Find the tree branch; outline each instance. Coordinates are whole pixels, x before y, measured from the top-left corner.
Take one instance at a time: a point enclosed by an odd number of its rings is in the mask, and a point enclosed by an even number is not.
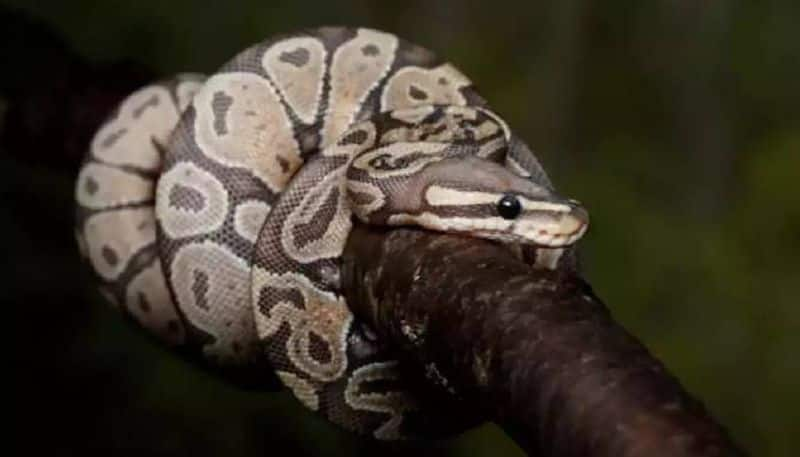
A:
[[[397,347],[400,359],[415,365],[441,386],[485,412],[486,416],[500,424],[531,456],[570,456],[714,456],[743,455],[697,400],[693,399],[640,342],[613,321],[607,309],[587,283],[574,273],[533,270],[502,246],[480,240],[409,229],[379,230],[358,224],[352,233],[345,251],[344,281],[348,301],[360,317],[367,319],[386,342]]]

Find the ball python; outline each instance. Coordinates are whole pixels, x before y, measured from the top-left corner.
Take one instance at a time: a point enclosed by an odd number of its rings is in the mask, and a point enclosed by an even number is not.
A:
[[[559,197],[535,156],[477,92],[467,76],[425,49],[378,30],[327,27],[274,37],[246,49],[208,78],[188,73],[145,87],[126,98],[94,136],[76,183],[78,246],[95,272],[101,294],[141,326],[170,346],[200,355],[210,366],[235,368],[246,372],[273,371],[302,404],[348,430],[383,439],[448,434],[468,425],[423,402],[392,354],[365,322],[352,314],[340,291],[340,256],[353,223],[414,227],[494,240],[525,251],[536,268],[554,268],[588,227],[588,214],[578,202]]]

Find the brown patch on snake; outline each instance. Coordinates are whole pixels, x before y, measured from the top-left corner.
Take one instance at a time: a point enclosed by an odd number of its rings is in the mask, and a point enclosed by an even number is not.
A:
[[[208,283],[208,275],[203,271],[195,271],[193,275],[193,279],[191,287],[192,292],[195,298],[195,305],[208,312],[209,308],[206,296],[209,288]]]
[[[108,265],[112,267],[116,267],[119,262],[119,257],[114,250],[114,249],[108,246],[103,246],[101,250],[101,254],[103,258]]]
[[[160,101],[159,95],[155,94],[148,99],[140,105],[135,108],[132,112],[132,116],[134,120],[138,119],[146,109],[153,107],[153,108],[158,106]]]
[[[99,187],[98,183],[91,176],[87,178],[86,179],[84,187],[84,188],[87,195],[92,196],[96,193]]]
[[[408,96],[412,99],[419,101],[424,101],[429,98],[428,93],[423,90],[412,84],[408,87]]]
[[[211,107],[213,114],[213,127],[216,134],[221,136],[226,135],[229,133],[226,122],[226,118],[228,111],[233,103],[233,98],[220,91],[214,93],[212,98]]]
[[[177,183],[169,192],[169,205],[175,209],[191,211],[196,213],[202,210],[206,205],[204,196],[201,192],[186,186]]]
[[[307,64],[309,60],[310,54],[308,50],[304,48],[297,48],[290,52],[282,52],[279,57],[280,62],[285,62],[299,68]]]
[[[141,311],[146,314],[151,312],[151,306],[147,299],[147,298],[144,294],[140,292],[136,298],[138,301],[138,306]]]
[[[347,134],[340,138],[337,144],[341,146],[350,145],[361,145],[369,138],[369,134],[364,130],[356,130]]]
[[[116,142],[128,132],[128,130],[124,128],[110,133],[99,143],[104,148],[109,148],[113,146]]]
[[[364,56],[374,57],[380,54],[380,50],[376,45],[372,44],[369,44],[362,47],[361,51]]]

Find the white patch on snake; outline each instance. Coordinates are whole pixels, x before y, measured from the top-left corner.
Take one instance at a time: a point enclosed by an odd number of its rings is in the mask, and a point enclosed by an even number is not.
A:
[[[440,153],[450,145],[446,143],[420,142],[400,142],[386,145],[361,154],[355,157],[351,166],[367,172],[372,178],[379,179],[390,178],[396,176],[406,176],[416,173],[428,164],[442,160],[446,157]],[[412,162],[399,164],[405,159],[412,160]]]
[[[325,48],[319,40],[309,37],[297,37],[277,42],[266,51],[262,60],[262,65],[286,101],[305,124],[313,124],[317,113],[322,92],[325,69]]]
[[[475,139],[479,141],[494,135],[501,129],[497,123],[489,121],[484,121],[474,130],[475,134]]]
[[[118,168],[98,163],[88,163],[80,171],[76,185],[76,201],[81,205],[90,209],[101,209],[128,204],[141,203],[152,200],[154,196],[154,185],[153,181],[125,171]]]
[[[332,144],[354,120],[367,96],[383,79],[391,68],[399,40],[393,35],[368,29],[358,29],[356,37],[341,45],[335,52],[330,71],[331,90],[322,133],[322,147]]]
[[[194,97],[203,85],[203,79],[205,79],[204,75],[190,73],[178,75],[178,78],[182,80],[177,85],[175,92],[178,103],[178,108],[181,113],[190,105]]]
[[[177,108],[173,103],[169,92],[161,86],[148,86],[132,94],[121,103],[117,117],[102,126],[91,141],[92,156],[104,162],[115,165],[127,165],[150,171],[157,171],[161,166],[161,155],[155,143],[164,146],[180,116]]]
[[[222,246],[209,241],[185,245],[180,248],[175,255],[170,266],[171,273],[170,282],[181,310],[188,321],[194,326],[213,336],[215,340],[203,347],[203,352],[211,359],[222,364],[238,364],[253,359],[255,348],[255,328],[249,302],[249,264]]]
[[[347,368],[346,339],[353,317],[343,298],[319,289],[306,277],[299,273],[289,272],[281,274],[274,274],[256,265],[252,269],[252,303],[257,332],[262,341],[274,336],[286,322],[291,329],[285,348],[280,350],[280,354],[285,353],[295,368],[303,372],[314,379],[324,382],[331,382],[340,378]],[[282,300],[275,303],[276,299],[269,296],[270,290],[291,291],[299,292],[303,298],[303,304]],[[312,355],[312,334],[325,344],[327,353],[327,361],[321,361]],[[261,309],[261,303],[267,303],[269,307],[266,311]]]
[[[126,306],[131,315],[138,321],[141,326],[164,342],[172,346],[183,343],[185,336],[185,330],[175,310],[159,260],[154,258],[151,264],[136,275],[129,284],[126,291]]]
[[[435,111],[434,107],[430,105],[426,105],[415,108],[417,109],[405,109],[395,110],[390,112],[391,117],[410,124],[416,124],[420,122]]]
[[[460,117],[469,120],[473,121],[477,119],[478,115],[478,108],[468,106],[458,105],[450,105],[445,107],[445,111],[449,116]],[[480,110],[484,112],[486,110]]]
[[[302,404],[313,411],[317,411],[319,407],[319,398],[313,385],[312,385],[307,381],[290,372],[276,370],[276,374],[283,384],[287,386]]]
[[[302,162],[299,147],[293,135],[292,123],[280,102],[275,90],[268,80],[254,73],[237,72],[213,75],[194,98],[193,104],[197,113],[194,125],[195,137],[198,146],[204,155],[215,161],[230,167],[239,167],[249,171],[275,192],[281,191]]]
[[[346,403],[355,410],[376,412],[390,414],[391,418],[374,431],[375,438],[382,439],[396,439],[401,438],[399,430],[402,423],[403,414],[408,411],[417,410],[419,407],[414,399],[408,393],[399,391],[368,392],[364,385],[370,383],[390,381],[397,382],[400,378],[396,361],[372,363],[358,368],[352,372],[348,379],[348,383],[344,393]]]
[[[156,195],[156,214],[164,231],[169,238],[173,239],[206,233],[216,230],[224,223],[228,208],[229,195],[222,183],[213,175],[190,162],[179,162],[162,175],[158,183]]]
[[[503,194],[499,193],[495,193],[474,191],[468,191],[461,189],[456,189],[433,184],[427,187],[425,194],[425,200],[429,205],[436,206],[472,205],[485,204],[495,204]]]
[[[556,269],[558,263],[564,252],[563,248],[552,249],[542,248],[538,248],[536,251],[536,257],[534,266],[552,270]]]
[[[407,108],[422,105],[437,104],[464,105],[466,100],[459,90],[471,84],[469,80],[454,67],[449,64],[444,64],[432,69],[410,66],[401,69],[391,76],[384,89],[381,99],[381,111]]]
[[[84,235],[88,248],[89,258],[95,271],[103,278],[107,280],[116,279],[126,268],[131,257],[141,249],[155,241],[155,225],[152,207],[144,208],[114,210],[93,215],[87,220],[84,226]]]
[[[363,220],[371,213],[383,207],[386,203],[386,197],[383,191],[377,186],[371,183],[347,179],[347,185],[348,197],[353,211],[357,216]]]
[[[351,213],[347,200],[343,177],[344,167],[331,171],[304,193],[302,199],[286,218],[281,230],[281,244],[287,255],[296,260],[303,263],[308,263],[321,259],[339,257],[342,252],[352,225],[350,217]],[[313,240],[296,234],[299,226],[314,224],[319,214],[334,192],[338,193],[335,203],[334,215],[327,223],[324,234]]]
[[[531,176],[530,172],[521,165],[515,158],[510,155],[508,155],[505,160],[505,164],[507,168],[508,168],[514,173],[521,177],[528,178]]]
[[[238,234],[252,243],[256,242],[259,232],[270,209],[270,206],[264,202],[259,200],[247,200],[236,206],[234,216],[234,229]]]

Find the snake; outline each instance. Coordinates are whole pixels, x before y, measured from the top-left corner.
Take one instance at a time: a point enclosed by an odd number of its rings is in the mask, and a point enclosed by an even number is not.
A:
[[[366,28],[324,27],[271,37],[244,50],[210,76],[186,73],[146,86],[124,99],[94,135],[75,184],[77,246],[92,268],[99,293],[131,320],[171,348],[195,355],[211,367],[234,371],[259,382],[265,372],[275,375],[304,406],[347,430],[380,439],[447,436],[475,423],[473,417],[457,417],[427,399],[390,348],[364,320],[351,312],[342,292],[341,258],[353,225],[406,226],[490,240],[508,246],[537,268],[558,269],[588,228],[588,213],[579,202],[559,195],[533,152],[492,109],[464,74],[429,51],[389,33]]]

